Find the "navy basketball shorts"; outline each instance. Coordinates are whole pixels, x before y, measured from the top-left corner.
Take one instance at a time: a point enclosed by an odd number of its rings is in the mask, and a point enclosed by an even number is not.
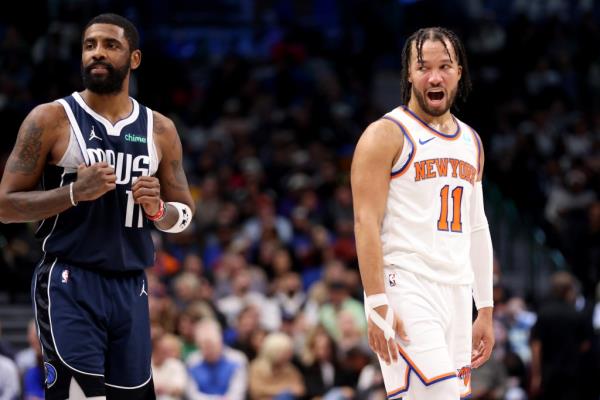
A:
[[[67,399],[72,380],[76,382],[87,397],[105,396],[109,399],[155,399],[151,370],[151,351],[147,283],[144,271],[134,271],[126,273],[94,271],[63,263],[54,258],[46,258],[37,267],[33,277],[32,294],[39,336],[43,353],[46,381],[45,393],[48,400]]]

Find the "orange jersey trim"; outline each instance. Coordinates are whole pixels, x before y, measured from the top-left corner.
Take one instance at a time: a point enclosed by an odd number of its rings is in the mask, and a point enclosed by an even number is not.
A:
[[[425,386],[429,386],[438,382],[448,379],[455,378],[457,377],[456,372],[451,372],[438,375],[428,379],[423,373],[417,366],[416,364],[401,347],[400,345],[396,345],[400,354],[407,364],[407,368],[405,374],[405,385],[402,387],[386,393],[389,400],[407,391],[410,385],[410,378],[409,374],[411,370],[415,372],[417,376]],[[466,395],[470,395],[470,388],[469,391]]]

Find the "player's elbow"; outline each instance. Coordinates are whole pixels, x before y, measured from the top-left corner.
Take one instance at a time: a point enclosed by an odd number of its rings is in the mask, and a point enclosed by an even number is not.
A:
[[[369,213],[359,212],[355,212],[354,217],[354,230],[356,235],[360,233],[371,229],[375,226],[377,226],[377,217]]]
[[[6,193],[0,193],[0,223],[7,224],[17,222],[14,217],[13,213],[11,213],[10,201]]]

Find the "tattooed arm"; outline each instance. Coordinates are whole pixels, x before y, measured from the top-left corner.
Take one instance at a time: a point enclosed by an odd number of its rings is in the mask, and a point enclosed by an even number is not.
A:
[[[55,103],[47,103],[39,106],[32,110],[23,122],[19,130],[15,145],[7,161],[0,185],[0,221],[4,223],[34,221],[49,217],[61,212],[72,206],[68,186],[46,191],[36,190],[44,168],[47,162],[55,162],[56,156],[60,149],[64,154],[64,136],[68,129],[68,123],[61,106]]]
[[[135,200],[143,205],[146,215],[155,215],[158,211],[160,199],[166,202],[177,202],[185,204],[190,207],[193,215],[195,207],[188,185],[185,173],[182,166],[182,146],[176,129],[172,121],[158,112],[154,112],[154,134],[157,150],[161,156],[160,162],[156,175],[158,179],[151,177],[142,177],[138,179],[132,188]],[[160,229],[169,229],[178,221],[179,211],[173,207],[166,207],[166,216],[154,224]]]

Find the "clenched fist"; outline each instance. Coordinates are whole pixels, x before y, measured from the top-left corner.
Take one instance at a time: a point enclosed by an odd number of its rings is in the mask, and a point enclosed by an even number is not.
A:
[[[78,167],[77,174],[77,179],[73,185],[73,189],[75,201],[89,201],[97,199],[107,192],[116,188],[116,176],[113,168],[105,162],[101,162],[88,166],[82,164]]]
[[[137,178],[132,186],[132,193],[135,202],[142,205],[145,213],[152,216],[158,213],[160,206],[160,184],[158,178],[151,176],[141,176]]]

